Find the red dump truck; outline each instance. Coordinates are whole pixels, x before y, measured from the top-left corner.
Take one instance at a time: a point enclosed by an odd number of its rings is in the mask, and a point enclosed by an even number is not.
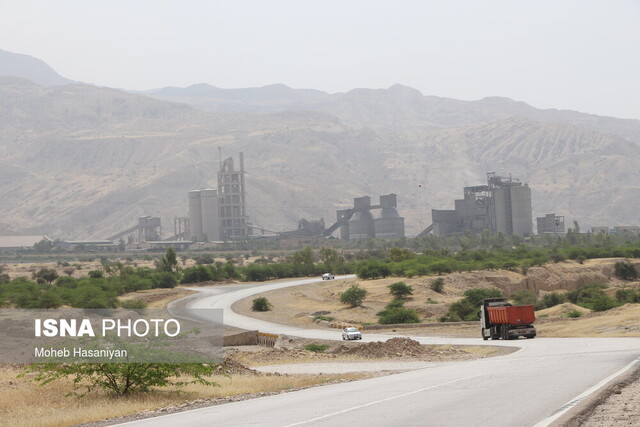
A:
[[[536,332],[533,323],[535,319],[534,307],[530,305],[513,306],[507,302],[507,298],[491,298],[484,299],[481,307],[481,333],[484,340],[491,338],[492,340],[501,339],[509,340],[523,336],[527,338],[535,338]]]

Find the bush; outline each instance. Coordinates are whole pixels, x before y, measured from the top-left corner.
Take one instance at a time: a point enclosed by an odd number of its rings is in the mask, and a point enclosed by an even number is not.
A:
[[[434,291],[442,294],[444,291],[444,278],[440,277],[435,279],[430,282],[430,288]]]
[[[619,303],[623,304],[630,303],[640,303],[640,290],[626,289],[620,289],[616,291],[616,299]]]
[[[413,294],[413,288],[410,286],[403,282],[396,282],[388,286],[389,290],[389,293],[397,299],[400,299]]]
[[[606,285],[597,283],[592,283],[588,285],[579,287],[577,290],[569,292],[567,295],[567,299],[572,303],[597,311],[605,311],[615,307],[618,305],[615,300],[607,295],[604,291],[607,287]]]
[[[471,289],[464,292],[465,297],[458,301],[451,304],[447,314],[444,318],[447,321],[474,321],[479,319],[480,310],[480,306],[485,298],[495,298],[502,297],[502,292],[496,289],[479,288],[481,289]]]
[[[331,347],[327,344],[323,344],[311,343],[312,344],[305,345],[303,348],[308,351],[310,351],[316,353],[322,353],[326,351],[326,350]]]
[[[270,311],[273,307],[266,297],[258,297],[252,301],[252,311],[256,311],[261,312]]]
[[[395,300],[386,306],[384,310],[377,313],[380,324],[397,324],[416,323],[420,323],[420,319],[416,310],[403,307],[403,301],[399,300]]]
[[[623,280],[634,280],[638,278],[638,273],[634,266],[627,262],[616,262],[614,266],[615,276]]]
[[[559,293],[555,292],[545,294],[542,298],[542,303],[546,309],[563,303],[566,301],[566,295],[564,294]]]
[[[361,306],[368,292],[367,290],[357,285],[353,285],[344,292],[340,294],[340,302],[344,304],[349,305],[352,307]]]
[[[357,276],[363,279],[371,279],[384,278],[390,275],[390,271],[389,267],[385,264],[379,261],[370,259],[371,260],[364,261],[358,264],[356,268],[356,272]]]
[[[330,322],[334,321],[335,319],[334,317],[323,315],[318,315],[314,317],[314,320],[320,320]]]
[[[568,312],[567,315],[568,318],[578,318],[582,316],[582,312],[574,309]]]
[[[143,309],[147,307],[147,303],[145,301],[136,299],[132,299],[130,300],[120,301],[120,306],[125,309],[129,309],[134,310]]]
[[[538,298],[534,294],[529,291],[525,290],[521,290],[514,292],[510,299],[513,301],[514,305],[536,305],[538,302]]]

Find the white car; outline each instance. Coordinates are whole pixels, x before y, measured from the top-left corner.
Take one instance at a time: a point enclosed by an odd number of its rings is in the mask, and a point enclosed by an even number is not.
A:
[[[361,340],[362,338],[362,334],[357,328],[353,327],[348,327],[344,329],[343,330],[342,336],[343,340],[357,340],[357,339]]]
[[[322,280],[331,280],[335,278],[336,277],[332,274],[330,273],[326,273],[322,275]]]

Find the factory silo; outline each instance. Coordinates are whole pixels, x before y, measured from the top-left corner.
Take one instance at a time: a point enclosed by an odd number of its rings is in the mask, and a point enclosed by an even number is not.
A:
[[[216,241],[220,240],[219,207],[217,194],[217,190],[209,188],[210,189],[204,189],[200,191],[201,211],[202,236],[204,241]]]
[[[374,235],[378,238],[401,238],[405,237],[404,230],[404,218],[400,216],[396,208],[397,204],[396,194],[385,195],[380,196],[380,202],[381,210],[378,216],[374,220]]]
[[[524,186],[514,186],[510,187],[510,191],[512,224],[512,233],[517,235],[528,236],[533,234],[532,206],[531,199],[531,191],[527,184],[522,185]]]
[[[349,222],[349,236],[350,240],[371,238],[374,237],[374,221],[371,212],[367,210],[361,211],[356,211],[353,215]]]
[[[193,190],[188,193],[189,203],[189,210],[190,226],[191,234],[190,239],[194,241],[204,241],[203,230],[202,205],[201,202],[201,190]]]

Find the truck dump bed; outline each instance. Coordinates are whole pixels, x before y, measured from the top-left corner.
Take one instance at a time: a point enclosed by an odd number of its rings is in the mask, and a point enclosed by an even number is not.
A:
[[[534,308],[533,305],[522,305],[520,306],[496,307],[487,307],[488,316],[491,323],[496,324],[525,325],[524,324],[532,324],[535,320]]]

